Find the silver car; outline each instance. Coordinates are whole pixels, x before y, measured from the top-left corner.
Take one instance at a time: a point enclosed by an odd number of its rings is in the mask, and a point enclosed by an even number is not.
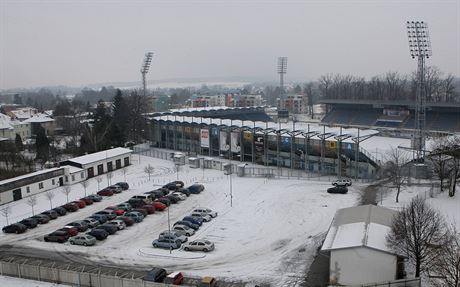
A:
[[[179,224],[180,225],[175,225],[173,228],[174,231],[179,234],[183,236],[191,236],[195,234],[195,230],[187,226]]]
[[[97,220],[93,218],[87,217],[89,218],[86,218],[82,221],[84,221],[92,228],[97,226],[100,225],[100,222]]]
[[[118,230],[122,230],[126,228],[126,225],[124,221],[120,219],[115,219],[115,220],[108,222],[107,223],[107,224],[111,224],[117,227]]]
[[[95,244],[96,242],[96,238],[93,236],[86,234],[81,234],[83,235],[78,235],[74,236],[69,239],[70,244],[74,245],[74,244],[87,246],[91,246]]]
[[[193,217],[197,217],[200,218],[204,221],[207,222],[211,221],[211,216],[205,213],[198,212],[194,212],[190,215]]]
[[[174,240],[179,240],[183,243],[188,241],[188,238],[180,233],[173,230],[169,231],[164,231],[159,235],[159,239],[167,239]]]
[[[217,217],[218,213],[208,208],[203,207],[199,207],[195,209],[194,208],[193,212],[197,212],[206,214],[212,217],[213,218]]]
[[[199,251],[208,252],[214,250],[214,243],[211,242],[207,240],[199,239],[198,239],[185,244],[184,245],[183,249],[186,251]]]

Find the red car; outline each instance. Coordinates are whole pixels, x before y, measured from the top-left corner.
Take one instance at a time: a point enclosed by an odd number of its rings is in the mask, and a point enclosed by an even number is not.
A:
[[[77,204],[79,208],[83,208],[87,206],[86,205],[85,201],[81,200],[78,200],[71,202]]]
[[[153,214],[155,211],[155,207],[152,205],[144,205],[139,208],[141,208],[147,211],[148,214]]]
[[[68,232],[66,233],[70,236],[74,236],[78,234],[79,232],[77,228],[73,227],[64,227],[62,228],[57,230],[57,231],[61,231]]]
[[[166,277],[163,282],[167,284],[180,285],[183,283],[184,279],[184,278],[181,272],[173,272]]]
[[[75,203],[69,202],[71,203],[68,203],[62,206],[64,208],[68,211],[73,212],[77,211],[78,209],[79,211],[79,205]]]
[[[91,198],[85,197],[83,198],[80,199],[80,200],[85,202],[86,205],[91,205],[93,204],[93,200],[89,199]]]
[[[117,214],[115,215],[120,216],[124,214],[125,212],[125,210],[117,208],[116,206],[108,206],[110,207],[106,207],[106,209],[112,210]]]
[[[162,211],[166,209],[168,207],[165,204],[158,201],[153,201],[151,205],[157,210]]]
[[[104,189],[96,193],[99,195],[102,196],[113,196],[114,192],[112,190],[108,189]]]

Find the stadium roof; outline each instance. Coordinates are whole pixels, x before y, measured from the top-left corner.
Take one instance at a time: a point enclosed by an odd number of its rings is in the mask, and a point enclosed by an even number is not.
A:
[[[379,107],[388,106],[407,106],[412,108],[415,107],[415,101],[402,100],[398,101],[397,100],[387,101],[362,100],[337,99],[321,99],[317,102],[320,104],[338,104],[361,105],[371,105]],[[437,107],[456,108],[460,108],[460,103],[432,103],[428,102],[425,104],[429,107]]]

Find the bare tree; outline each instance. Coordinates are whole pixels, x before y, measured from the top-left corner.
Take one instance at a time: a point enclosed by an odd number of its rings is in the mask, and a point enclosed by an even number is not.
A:
[[[70,194],[72,190],[70,185],[67,185],[63,187],[62,192],[62,193],[66,195],[67,203],[69,202],[69,194]]]
[[[101,177],[97,177],[96,179],[98,186],[98,192],[100,189],[100,183],[102,182],[102,178]]]
[[[433,164],[433,170],[435,174],[436,174],[440,181],[440,188],[443,192],[444,180],[449,178],[449,170],[448,168],[451,157],[444,152],[447,148],[446,144],[446,140],[443,136],[435,139],[432,147],[432,151],[429,156]]]
[[[126,179],[127,169],[128,168],[124,167],[123,166],[122,171],[124,178],[125,183],[126,181]]]
[[[31,206],[32,211],[32,215],[34,215],[34,207],[37,203],[37,199],[35,195],[31,195],[33,196],[28,197],[26,201],[26,203],[30,206]]]
[[[9,225],[9,215],[11,212],[11,208],[10,206],[6,206],[6,207],[0,210],[0,214],[1,213],[3,217],[5,217],[7,225]]]
[[[51,209],[53,208],[52,201],[55,196],[54,192],[52,191],[47,191],[45,194],[46,198],[48,199],[50,203],[50,207]]]
[[[109,187],[111,184],[111,179],[113,178],[113,174],[112,172],[108,172],[106,175],[108,184]]]
[[[82,181],[81,184],[84,188],[85,197],[87,194],[87,187],[89,186],[89,182],[86,180],[84,181]]]
[[[154,171],[154,167],[150,164],[148,164],[148,165],[144,167],[144,171],[147,175],[148,173],[149,180],[150,182],[151,176],[151,175]]]
[[[385,171],[386,173],[392,181],[394,185],[397,189],[396,202],[399,202],[399,197],[402,185],[407,181],[408,177],[405,172],[405,166],[408,161],[409,163],[409,157],[406,151],[396,148],[392,148],[386,157],[386,162]]]
[[[433,266],[433,270],[432,274],[436,276],[433,277],[439,278],[441,282],[436,282],[435,285],[441,286],[456,287],[460,286],[460,233],[454,224],[452,224],[449,230],[449,243],[445,246],[443,255],[437,258],[436,262]]]
[[[445,222],[442,216],[434,209],[427,204],[423,198],[417,196],[393,218],[391,230],[387,237],[387,246],[399,254],[405,255],[415,267],[415,277],[419,277],[422,272],[428,271],[443,252],[443,248],[449,241],[449,233]]]

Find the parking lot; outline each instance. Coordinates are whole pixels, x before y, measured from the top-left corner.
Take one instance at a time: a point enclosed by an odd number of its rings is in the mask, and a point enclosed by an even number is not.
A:
[[[212,170],[191,169],[186,166],[181,167],[178,174],[174,173],[174,167],[172,162],[146,157],[139,157],[127,171],[126,180],[130,185],[130,189],[111,197],[105,197],[102,202],[91,205],[21,234],[0,234],[0,244],[29,247],[56,252],[70,260],[84,262],[88,260],[121,266],[132,266],[137,269],[147,269],[154,266],[165,268],[168,272],[181,271],[187,276],[196,278],[208,275],[224,281],[237,281],[267,283],[273,286],[292,286],[292,277],[301,279],[312,260],[312,256],[320,243],[321,234],[327,231],[336,209],[354,205],[359,198],[358,185],[350,186],[348,194],[327,194],[326,189],[332,185],[329,181],[322,181],[286,179],[240,178],[233,175],[231,193],[229,178],[220,171]],[[163,231],[168,230],[168,211],[157,212],[146,217],[143,222],[128,227],[89,247],[75,245],[43,242],[43,236],[75,220],[80,220],[108,206],[118,204],[134,196],[159,187],[178,178],[187,186],[195,182],[201,182],[206,188],[201,194],[192,195],[185,200],[171,206],[169,212],[170,225],[186,216],[196,207],[206,207],[218,212],[218,216],[202,226],[189,240],[206,239],[215,243],[215,250],[211,252],[187,252],[180,248],[172,251],[152,247],[152,242]],[[29,206],[24,202],[14,202],[9,219],[10,223],[31,215]],[[72,200],[85,196],[82,185],[74,185],[70,196]],[[35,210],[40,212],[49,209],[49,202],[45,197],[39,197]],[[143,170],[146,164],[154,165],[155,170],[150,180]],[[57,189],[54,205],[65,203],[65,196]],[[88,193],[97,191],[97,182],[92,178],[87,189]],[[112,182],[125,181],[122,172],[114,173]],[[1,218],[1,226],[6,225],[5,218]],[[234,198],[230,207],[231,194]]]

